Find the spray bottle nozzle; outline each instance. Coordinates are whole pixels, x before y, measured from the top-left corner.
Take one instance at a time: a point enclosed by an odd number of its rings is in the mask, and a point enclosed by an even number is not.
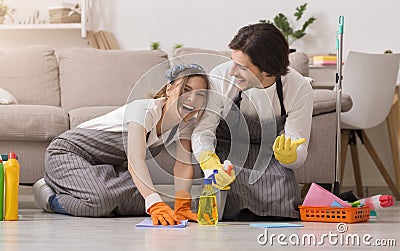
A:
[[[213,170],[213,174],[208,177],[213,180],[212,181],[215,185],[216,183],[215,175],[218,173],[218,170]]]

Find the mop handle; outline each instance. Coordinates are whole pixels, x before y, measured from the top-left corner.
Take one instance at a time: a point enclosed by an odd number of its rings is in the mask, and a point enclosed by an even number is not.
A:
[[[341,110],[341,103],[342,81],[342,53],[343,49],[342,46],[343,42],[344,24],[344,16],[339,16],[337,36],[336,43],[337,57],[337,61],[336,66],[337,64],[336,81],[336,103],[337,123],[336,130],[337,128],[336,135],[336,164],[335,179],[335,183],[338,184],[339,175],[341,162],[341,133],[340,116]]]
[[[344,16],[339,16],[338,25],[337,37],[336,41],[337,57],[337,68],[336,83],[339,83],[340,86],[339,86],[341,90],[342,71],[342,54],[343,50],[342,47],[343,43],[344,25]]]

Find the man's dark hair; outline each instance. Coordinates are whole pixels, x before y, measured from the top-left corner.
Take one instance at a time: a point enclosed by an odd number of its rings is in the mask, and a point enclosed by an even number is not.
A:
[[[229,48],[233,50],[239,50],[248,55],[254,65],[255,65],[262,71],[266,72],[266,73],[276,77],[285,75],[288,71],[289,61],[289,46],[283,34],[273,24],[265,23],[258,23],[245,26],[241,28],[230,43]]]

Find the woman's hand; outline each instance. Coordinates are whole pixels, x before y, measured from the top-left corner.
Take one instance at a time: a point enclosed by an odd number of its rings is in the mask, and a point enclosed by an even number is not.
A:
[[[178,220],[188,220],[197,222],[197,214],[192,212],[191,209],[191,196],[189,192],[182,190],[178,191],[175,195],[175,202],[174,211],[177,216]]]
[[[151,206],[148,210],[151,216],[153,223],[153,225],[160,225],[160,224],[164,226],[171,225],[179,224],[179,221],[177,216],[174,212],[168,205],[163,202],[158,202]]]

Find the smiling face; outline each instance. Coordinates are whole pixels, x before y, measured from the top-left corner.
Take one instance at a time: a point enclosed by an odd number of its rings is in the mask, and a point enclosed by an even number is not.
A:
[[[259,70],[257,66],[253,64],[249,56],[241,51],[239,50],[232,50],[231,57],[233,62],[233,66],[230,70],[230,75],[235,77],[234,83],[236,84],[239,89],[244,90],[255,87],[256,88],[265,88],[271,85],[275,82],[275,77],[268,74]]]
[[[187,122],[191,119],[198,114],[203,111],[206,103],[208,83],[205,76],[194,75],[192,76],[182,77],[178,79],[171,85],[167,89],[167,95],[170,97],[171,101],[170,105],[176,106],[181,118]]]

